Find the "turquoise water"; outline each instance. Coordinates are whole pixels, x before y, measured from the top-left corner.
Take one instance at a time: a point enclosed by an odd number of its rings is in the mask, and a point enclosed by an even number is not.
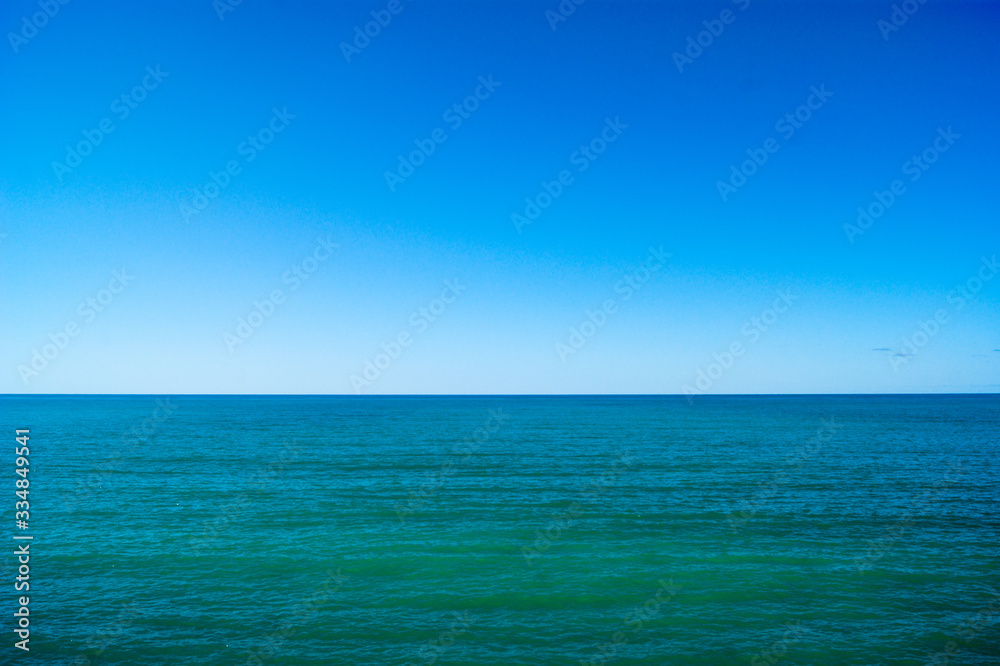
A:
[[[4,585],[2,663],[78,664],[854,664],[1000,664],[1000,491],[997,473],[1000,400],[997,396],[704,397],[691,404],[679,397],[7,397],[0,404],[11,447],[4,464],[12,488],[14,428],[31,428],[31,655],[13,649],[13,586]],[[0,563],[9,582],[16,573],[13,554]],[[14,493],[3,508],[13,534]]]

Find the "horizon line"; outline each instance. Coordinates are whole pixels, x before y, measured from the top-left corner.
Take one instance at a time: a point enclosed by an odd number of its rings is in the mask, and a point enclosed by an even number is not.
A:
[[[845,393],[735,393],[701,394],[669,393],[390,393],[374,394],[334,393],[170,393],[166,392],[146,393],[0,393],[0,397],[131,397],[154,396],[227,397],[335,397],[358,398],[415,397],[673,397],[686,399],[690,398],[781,397],[909,396],[1000,396],[1000,392],[986,392],[966,391],[964,392]]]

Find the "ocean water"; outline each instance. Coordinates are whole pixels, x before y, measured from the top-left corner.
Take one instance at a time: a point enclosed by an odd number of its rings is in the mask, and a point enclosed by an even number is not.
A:
[[[14,586],[3,584],[0,664],[440,664],[1000,664],[1000,443],[1000,396],[721,397],[565,397],[1,397],[0,410],[10,445],[2,461],[11,490],[3,508],[10,545],[14,534],[14,428],[30,428],[31,652],[14,650]],[[12,544],[0,562],[6,582],[16,576]]]

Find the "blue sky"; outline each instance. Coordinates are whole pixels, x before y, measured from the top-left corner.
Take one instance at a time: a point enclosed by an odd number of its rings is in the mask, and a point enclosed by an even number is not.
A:
[[[247,0],[223,13],[210,1],[47,5],[17,0],[0,10],[4,168],[0,172],[0,287],[4,303],[1,392],[16,393],[630,393],[996,392],[1000,384],[1000,285],[992,259],[1000,250],[996,190],[998,5],[929,1],[892,25],[892,2],[585,2],[556,22],[559,2],[267,2]],[[380,17],[387,24],[351,51],[356,29]],[[855,228],[859,206],[877,211],[866,229]]]

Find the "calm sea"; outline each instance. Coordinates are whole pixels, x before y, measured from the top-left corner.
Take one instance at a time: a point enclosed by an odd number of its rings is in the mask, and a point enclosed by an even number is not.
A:
[[[9,490],[2,506],[9,547],[4,550],[0,662],[32,664],[414,664],[663,664],[1000,664],[1000,396],[699,397],[692,405],[683,397],[1,397],[7,452],[0,460]],[[15,568],[14,428],[30,428],[31,653],[14,650]]]

